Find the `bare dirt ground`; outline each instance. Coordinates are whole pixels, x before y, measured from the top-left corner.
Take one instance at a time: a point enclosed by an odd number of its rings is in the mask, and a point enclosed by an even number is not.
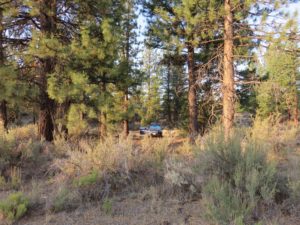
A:
[[[170,225],[184,225],[182,224],[197,225],[206,224],[201,217],[202,215],[201,209],[199,201],[191,202],[184,204],[175,199],[168,199],[167,201],[163,201],[150,199],[146,200],[142,200],[137,196],[128,196],[124,198],[115,199],[112,205],[112,209],[110,214],[103,212],[101,205],[94,204],[84,205],[72,212],[63,212],[55,214],[50,214],[35,216],[27,216],[16,224],[37,225],[51,224],[60,225],[81,225],[85,224],[90,225]]]

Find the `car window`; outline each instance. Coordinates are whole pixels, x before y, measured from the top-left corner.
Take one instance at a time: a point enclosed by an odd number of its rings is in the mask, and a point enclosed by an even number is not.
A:
[[[158,125],[151,125],[150,128],[152,130],[161,130],[161,127]]]

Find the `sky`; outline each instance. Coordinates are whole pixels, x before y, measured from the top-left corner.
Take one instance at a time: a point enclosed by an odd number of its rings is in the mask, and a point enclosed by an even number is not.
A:
[[[298,3],[291,3],[287,9],[287,11],[293,14],[294,12],[298,12],[298,22],[300,26],[300,1],[296,2]]]

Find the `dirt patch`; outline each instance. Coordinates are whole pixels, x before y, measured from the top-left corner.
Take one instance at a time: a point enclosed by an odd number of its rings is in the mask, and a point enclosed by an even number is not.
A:
[[[151,225],[149,224],[158,225],[180,225],[184,224],[195,225],[207,224],[203,219],[203,211],[201,208],[200,201],[189,202],[184,204],[176,199],[168,199],[166,202],[158,199],[151,199],[143,200],[138,197],[140,196],[130,196],[132,197],[113,199],[112,202],[112,207],[111,212],[107,213],[103,211],[103,205],[99,204],[92,204],[84,205],[72,212],[63,212],[56,214],[47,213],[46,215],[29,217],[23,219],[16,224],[21,225],[39,225],[44,224],[63,225],[100,225]]]

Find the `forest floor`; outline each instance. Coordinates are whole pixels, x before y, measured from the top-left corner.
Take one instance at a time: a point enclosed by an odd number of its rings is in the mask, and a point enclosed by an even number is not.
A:
[[[187,194],[186,187],[174,187],[164,181],[166,170],[172,171],[172,165],[167,164],[169,158],[178,157],[185,163],[183,169],[192,162],[191,155],[192,150],[188,147],[186,139],[179,136],[145,140],[137,134],[131,136],[133,141],[128,144],[139,150],[138,157],[142,159],[145,151],[158,151],[152,156],[155,161],[148,161],[128,162],[135,165],[127,165],[112,172],[113,175],[107,178],[108,186],[98,183],[90,188],[82,187],[74,187],[74,177],[76,173],[73,167],[69,166],[61,168],[56,165],[62,162],[66,164],[65,160],[74,157],[71,153],[67,156],[61,153],[52,153],[53,146],[46,144],[39,148],[38,154],[33,152],[34,146],[30,146],[31,157],[26,155],[27,159],[20,164],[16,164],[21,172],[21,181],[20,186],[14,189],[3,189],[0,193],[0,201],[17,190],[30,197],[31,205],[25,216],[13,224],[20,225],[44,225],[48,224],[59,225],[179,225],[210,225],[205,216],[201,195]],[[278,167],[283,171],[290,170],[293,165],[298,177],[297,168],[300,164],[300,150],[298,142],[300,136],[289,146],[285,146],[288,150],[283,154],[275,154],[279,163]],[[265,225],[289,225],[300,224],[300,215],[288,213],[281,209],[286,206],[282,205],[270,212],[272,219]],[[103,161],[108,160],[113,161],[113,167],[122,167],[116,162],[121,160],[119,152],[114,156],[114,152],[110,152],[115,158],[102,158]],[[80,163],[81,168],[89,165],[90,161],[82,162],[78,161],[66,161],[72,164]],[[132,172],[129,179],[122,173],[128,166]],[[167,153],[155,149],[166,144],[168,148]],[[190,171],[184,171],[183,175],[189,179]],[[23,145],[18,149],[22,151],[29,148]],[[5,221],[0,218],[0,225],[7,225]],[[109,189],[109,194],[103,195],[104,189]],[[193,174],[193,182],[199,178]],[[282,147],[279,141],[276,146]],[[145,155],[150,158],[149,152]],[[87,150],[88,147],[81,147]],[[112,146],[108,142],[107,146]],[[105,166],[110,168],[110,164]],[[101,198],[95,197],[101,195]],[[77,145],[85,145],[81,143]]]
[[[20,225],[44,225],[48,224],[59,225],[156,225],[181,225],[185,224],[196,225],[207,224],[204,219],[203,212],[199,199],[186,200],[177,195],[170,195],[162,196],[161,192],[165,189],[164,184],[154,182],[149,187],[142,184],[139,189],[138,184],[133,191],[125,191],[109,197],[109,209],[103,209],[103,202],[99,201],[83,202],[60,212],[54,212],[50,208],[53,200],[53,196],[58,190],[61,184],[50,179],[47,173],[52,164],[54,159],[47,152],[43,152],[39,159],[41,161],[36,164],[28,163],[22,164],[22,186],[20,190],[29,196],[36,195],[36,204],[25,217],[13,224]],[[172,140],[171,147],[174,151],[186,141],[186,138],[177,137]],[[134,145],[139,146],[145,137],[139,135],[137,131],[133,134]],[[0,192],[0,199],[5,199],[13,190]],[[4,220],[0,225],[7,224]]]
[[[113,198],[111,212],[107,213],[103,211],[102,204],[91,203],[82,205],[73,211],[67,211],[56,213],[49,213],[38,215],[28,215],[17,223],[15,224],[40,225],[44,224],[67,225],[147,225],[180,225],[187,224],[196,225],[207,224],[203,219],[203,213],[201,209],[199,200],[192,202],[181,202],[177,199],[168,199],[164,201],[159,199],[153,198],[152,196],[146,199],[145,198],[149,191],[145,190],[144,192],[138,193],[128,193],[128,195],[123,197],[119,196]]]

